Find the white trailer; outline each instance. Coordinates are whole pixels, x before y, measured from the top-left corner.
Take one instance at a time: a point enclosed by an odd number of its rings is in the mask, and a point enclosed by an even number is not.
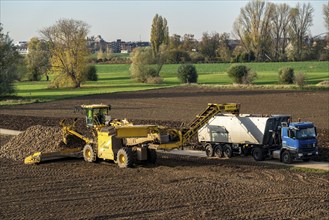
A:
[[[281,147],[280,135],[281,125],[282,121],[288,123],[290,116],[286,115],[276,115],[268,116],[244,114],[237,115],[227,114],[221,114],[213,117],[208,123],[198,130],[198,140],[204,147],[208,156],[231,157],[235,154],[246,154],[253,153],[254,150],[265,152],[270,152],[269,149],[277,149]]]

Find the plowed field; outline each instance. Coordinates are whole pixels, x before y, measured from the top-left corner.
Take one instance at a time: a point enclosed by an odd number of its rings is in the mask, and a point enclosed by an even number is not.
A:
[[[245,161],[241,158],[226,159],[210,159],[160,154],[157,166],[138,166],[132,169],[120,169],[111,162],[89,163],[78,160],[71,160],[52,162],[31,166],[5,159],[0,159],[0,219],[108,219],[112,218],[123,219],[257,219],[329,219],[329,174],[297,171],[286,167]],[[158,123],[177,127],[183,122],[188,122],[210,102],[218,103],[231,102],[238,102],[242,104],[241,113],[276,114],[289,114],[298,119],[313,121],[318,127],[321,147],[328,147],[329,94],[324,91],[313,92],[297,91],[268,91],[250,90],[246,91],[188,87],[173,88],[129,93],[121,93],[86,96],[73,99],[0,108],[0,128],[24,130],[33,125],[55,126],[62,117],[71,118],[76,116],[72,110],[75,105],[95,103],[107,103],[112,105],[112,116],[116,118],[127,118],[139,123]],[[10,139],[0,137],[1,146]]]

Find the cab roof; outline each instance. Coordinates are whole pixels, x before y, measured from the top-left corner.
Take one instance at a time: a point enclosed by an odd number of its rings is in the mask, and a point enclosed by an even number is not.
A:
[[[110,108],[110,106],[109,105],[101,104],[93,104],[89,105],[81,105],[81,108],[87,109],[85,108],[89,109],[93,109],[106,108]]]

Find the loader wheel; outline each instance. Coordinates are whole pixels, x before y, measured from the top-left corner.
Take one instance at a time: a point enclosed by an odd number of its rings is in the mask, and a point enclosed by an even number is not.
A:
[[[83,151],[83,156],[85,161],[90,162],[95,162],[96,160],[96,154],[94,150],[91,145],[88,144],[84,146]]]
[[[218,145],[216,147],[215,145],[214,151],[214,155],[219,158],[222,158],[223,156],[223,150],[222,146]]]
[[[213,157],[214,156],[214,152],[213,148],[211,144],[206,144],[205,147],[205,149],[207,157]]]
[[[148,163],[155,164],[157,160],[157,153],[155,149],[147,149],[147,159]]]
[[[116,160],[119,167],[122,168],[132,167],[133,163],[133,153],[131,148],[124,147],[119,150],[117,154],[117,160]]]
[[[231,158],[233,155],[233,151],[231,146],[227,144],[225,146],[224,144],[223,153],[226,158]]]
[[[282,162],[286,164],[288,164],[292,163],[292,159],[291,155],[288,151],[284,151],[282,154]]]
[[[255,161],[263,161],[264,159],[264,155],[262,149],[258,147],[257,147],[252,151],[252,155]]]

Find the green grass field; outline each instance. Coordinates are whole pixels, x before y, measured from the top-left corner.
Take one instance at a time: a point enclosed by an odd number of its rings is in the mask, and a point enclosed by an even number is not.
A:
[[[180,64],[164,65],[162,69],[161,74],[164,80],[163,84],[156,85],[137,83],[130,79],[129,72],[129,64],[108,64],[106,65],[96,65],[99,78],[98,82],[87,82],[83,83],[81,88],[75,89],[71,88],[55,89],[48,88],[48,83],[44,80],[37,82],[18,82],[14,84],[17,90],[16,95],[22,97],[30,102],[60,99],[90,94],[96,94],[127,91],[133,91],[160,88],[171,86],[175,86],[180,84],[176,76],[177,69]],[[324,80],[329,80],[329,62],[287,62],[285,63],[246,63],[246,65],[258,73],[258,78],[253,84],[260,86],[264,85],[269,86],[278,85],[278,70],[283,67],[294,67],[295,73],[302,72],[306,74],[307,85],[311,87]],[[198,81],[199,84],[219,85],[231,85],[232,81],[227,75],[226,71],[231,64],[195,64],[199,76]],[[16,104],[10,103],[4,101],[0,101],[0,105],[9,104]],[[19,103],[23,102],[20,99]],[[291,88],[295,88],[293,85]]]

